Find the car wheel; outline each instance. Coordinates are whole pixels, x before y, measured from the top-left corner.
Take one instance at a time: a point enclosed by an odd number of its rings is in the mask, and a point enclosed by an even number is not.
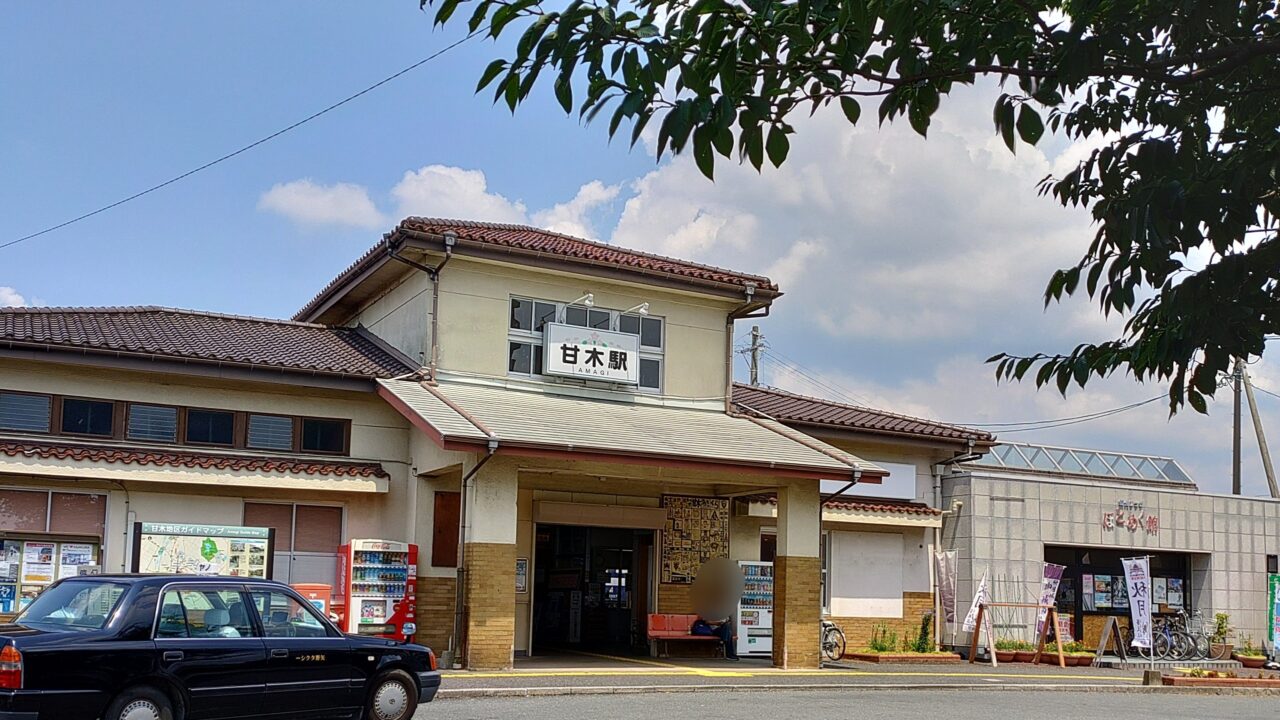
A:
[[[366,720],[409,720],[416,710],[418,703],[418,692],[413,680],[406,672],[395,670],[380,676],[375,682],[369,697],[366,710]]]
[[[104,716],[104,720],[173,720],[172,704],[164,693],[154,688],[146,686],[138,686],[124,691],[114,699]]]

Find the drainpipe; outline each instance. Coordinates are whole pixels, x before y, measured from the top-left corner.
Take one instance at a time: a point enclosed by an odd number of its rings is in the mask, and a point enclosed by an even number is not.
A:
[[[957,463],[978,459],[980,455],[974,452],[975,442],[969,438],[965,452],[931,466],[931,472],[933,479],[933,507],[938,509],[942,508],[942,488],[941,479],[944,468]],[[943,633],[944,617],[938,585],[939,581],[936,570],[936,557],[930,557],[929,562],[931,591],[933,596],[935,645],[940,647],[944,641]],[[934,552],[942,551],[943,528],[941,524],[934,528]],[[956,512],[951,510],[943,510],[942,523]]]
[[[439,358],[438,326],[440,273],[452,257],[457,235],[452,232],[447,232],[442,235],[444,245],[445,257],[439,264],[433,267],[415,261],[398,254],[399,245],[388,242],[387,249],[388,256],[405,264],[427,273],[432,285],[431,315],[430,324],[430,345],[426,370],[428,381],[435,384]]]
[[[726,341],[725,358],[726,362],[725,409],[726,413],[732,413],[733,369],[733,359],[734,324],[737,319],[756,318],[768,317],[772,305],[766,304],[763,313],[754,312],[759,307],[759,302],[754,300],[757,285],[751,281],[744,285],[745,300],[743,304],[730,311],[727,316]]]
[[[452,655],[451,664],[460,667],[466,640],[464,619],[466,599],[466,557],[465,546],[468,527],[468,484],[485,464],[495,455],[499,443],[496,435],[491,434],[488,443],[487,454],[467,473],[463,477],[460,483],[459,534],[455,589],[455,612],[450,647]]]
[[[113,479],[107,481],[117,485],[123,493],[125,498],[124,509],[125,520],[122,535],[122,551],[121,572],[125,573],[129,571],[130,556],[132,551],[132,545],[130,533],[132,529],[131,504],[130,492],[123,482]],[[100,560],[105,561],[105,556]]]

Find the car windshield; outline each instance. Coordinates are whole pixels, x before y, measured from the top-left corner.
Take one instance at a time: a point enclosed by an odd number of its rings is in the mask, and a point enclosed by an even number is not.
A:
[[[55,626],[85,630],[102,628],[127,588],[125,584],[104,582],[68,581],[53,586],[43,592],[16,618],[15,622],[28,625]]]

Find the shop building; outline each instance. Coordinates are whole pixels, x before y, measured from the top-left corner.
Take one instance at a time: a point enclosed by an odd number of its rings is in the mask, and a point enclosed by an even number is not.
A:
[[[1267,632],[1267,574],[1275,572],[1280,547],[1280,500],[1203,493],[1173,458],[1004,442],[982,459],[954,467],[942,480],[944,508],[959,504],[957,515],[946,519],[942,546],[958,550],[958,598],[962,615],[983,573],[989,571],[997,602],[1037,602],[1045,562],[1066,567],[1056,601],[1060,614],[1071,621],[1072,636],[1096,645],[1108,616],[1127,626],[1129,613],[1120,559],[1149,555],[1156,613],[1200,612],[1207,621],[1217,612],[1228,612],[1237,631],[1260,644]]]
[[[956,460],[973,459],[989,451],[996,439],[988,432],[741,383],[734,388],[734,403],[740,410],[769,417],[869,461],[890,472],[885,481],[892,484],[900,498],[877,497],[877,487],[846,488],[835,482],[824,483],[822,522],[822,614],[843,629],[851,647],[865,646],[877,628],[883,628],[902,638],[917,636],[924,615],[934,609],[933,551],[937,547],[944,518],[940,478]],[[734,543],[739,557],[746,560],[770,558],[774,500],[767,497],[746,499],[735,518]]]

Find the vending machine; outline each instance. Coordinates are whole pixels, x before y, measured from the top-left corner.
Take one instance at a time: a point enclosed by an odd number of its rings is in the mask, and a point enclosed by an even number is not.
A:
[[[736,619],[737,627],[737,651],[739,655],[770,655],[772,650],[773,602],[773,562],[738,561],[745,579],[744,589],[740,600]]]
[[[380,636],[408,642],[416,632],[415,608],[416,604],[417,545],[392,541],[363,539],[353,540],[339,548],[338,593],[344,602],[345,614],[342,627],[348,633]]]

